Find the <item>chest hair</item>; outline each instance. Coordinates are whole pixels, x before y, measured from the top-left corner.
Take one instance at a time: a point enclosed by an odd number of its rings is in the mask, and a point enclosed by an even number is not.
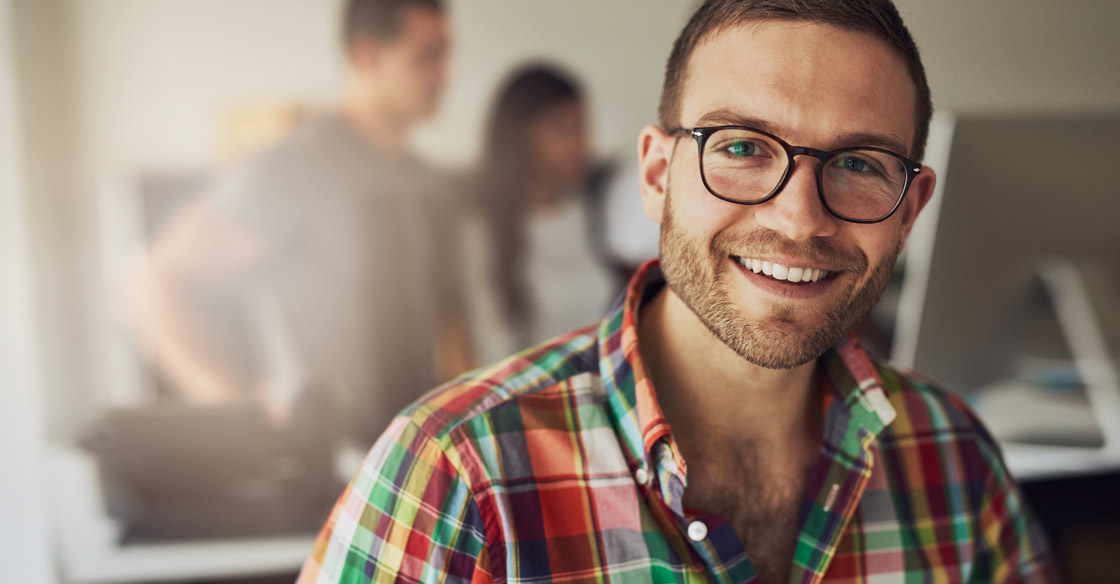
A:
[[[752,449],[732,462],[714,462],[709,459],[698,465],[689,464],[689,486],[684,495],[684,504],[686,508],[719,514],[731,524],[744,546],[762,581],[766,584],[783,584],[788,581],[796,545],[799,514],[807,473],[805,469],[797,468],[787,471],[778,471],[761,463],[758,452]]]

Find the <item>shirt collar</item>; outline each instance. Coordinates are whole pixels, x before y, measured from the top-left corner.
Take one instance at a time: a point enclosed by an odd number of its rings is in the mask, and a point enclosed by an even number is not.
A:
[[[607,393],[611,417],[632,463],[642,464],[648,457],[658,439],[668,434],[668,424],[663,415],[639,352],[637,328],[637,316],[644,299],[665,284],[657,260],[651,260],[640,267],[631,280],[626,290],[602,322],[599,329],[600,371]]]
[[[610,414],[632,465],[641,467],[654,456],[655,445],[670,434],[669,426],[658,403],[653,386],[643,363],[638,347],[637,318],[641,305],[665,284],[658,260],[650,260],[637,270],[626,290],[600,324],[599,332],[600,372],[607,392]],[[825,441],[857,458],[861,458],[869,436],[874,437],[894,419],[896,413],[887,399],[879,373],[855,337],[850,332],[819,359],[830,391],[826,393]],[[684,469],[683,462],[675,452],[679,466]]]

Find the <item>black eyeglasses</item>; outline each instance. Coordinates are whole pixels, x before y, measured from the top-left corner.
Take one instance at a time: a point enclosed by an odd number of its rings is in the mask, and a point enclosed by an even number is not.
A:
[[[691,136],[697,142],[702,182],[712,195],[727,202],[749,205],[765,203],[775,197],[784,187],[793,169],[795,156],[806,155],[819,159],[816,174],[819,198],[827,211],[841,220],[863,224],[880,222],[890,217],[899,207],[912,181],[921,171],[921,164],[885,149],[873,147],[850,147],[827,151],[791,145],[779,138],[761,130],[738,126],[675,128],[671,133]]]

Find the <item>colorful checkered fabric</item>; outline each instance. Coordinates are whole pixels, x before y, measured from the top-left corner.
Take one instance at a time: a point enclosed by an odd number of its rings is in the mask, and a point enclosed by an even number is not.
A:
[[[639,356],[635,323],[638,306],[651,287],[663,285],[654,262],[641,269],[622,300],[597,329],[583,329],[462,378],[427,395],[396,418],[374,447],[335,507],[300,575],[300,583],[353,582],[759,582],[751,562],[730,524],[714,514],[692,515],[682,507],[684,468]],[[990,437],[962,402],[913,377],[871,362],[850,336],[820,359],[826,402],[826,424],[820,457],[807,482],[790,582],[1056,582],[1046,546]]]

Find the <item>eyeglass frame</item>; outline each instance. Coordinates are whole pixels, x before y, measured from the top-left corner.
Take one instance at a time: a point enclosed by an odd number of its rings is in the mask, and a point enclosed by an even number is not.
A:
[[[747,126],[733,125],[714,126],[687,128],[682,127],[666,130],[670,135],[689,136],[696,140],[698,151],[698,163],[702,182],[709,193],[716,198],[730,203],[744,205],[756,205],[765,203],[776,197],[786,186],[795,166],[795,156],[806,155],[819,159],[815,172],[818,197],[826,211],[832,216],[844,221],[859,224],[873,224],[887,220],[900,208],[915,177],[921,173],[922,167],[920,163],[887,149],[871,146],[850,146],[827,151],[801,146],[793,146],[771,133]],[[711,135],[722,130],[746,130],[771,138],[784,148],[788,158],[788,164],[774,189],[764,197],[755,201],[740,201],[716,193],[709,184],[705,175],[703,162],[705,145]],[[841,152],[867,150],[883,153],[895,157],[903,162],[906,176],[902,191],[894,205],[887,213],[876,219],[856,219],[845,216],[835,211],[828,203],[823,193],[823,174],[824,163],[830,158]]]

